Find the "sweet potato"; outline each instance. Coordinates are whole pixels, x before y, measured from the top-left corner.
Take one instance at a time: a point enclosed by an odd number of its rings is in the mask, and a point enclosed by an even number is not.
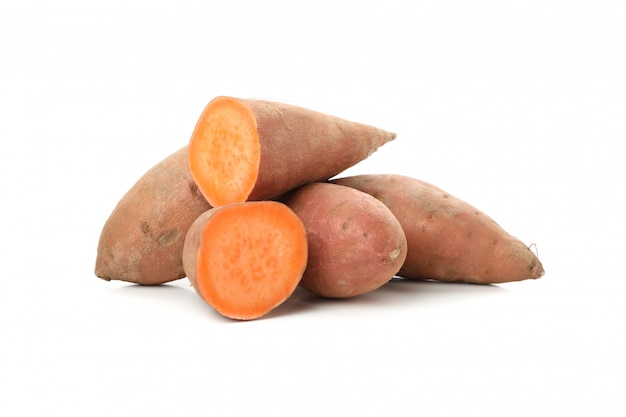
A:
[[[189,142],[189,169],[201,192],[213,207],[253,200],[269,200],[307,183],[325,180],[336,175],[366,158],[381,146],[395,138],[395,134],[371,126],[349,121],[293,105],[261,100],[241,99],[221,96],[214,99],[205,107],[198,120]]]
[[[408,243],[408,255],[398,275],[406,278],[429,279],[444,281],[463,281],[473,283],[500,283],[539,278],[544,275],[543,266],[535,254],[517,238],[509,234],[491,218],[467,203],[430,184],[414,178],[397,175],[377,175],[373,174],[333,179],[332,183],[348,186],[372,195],[388,206],[403,227]]]
[[[143,175],[121,199],[105,223],[99,239],[95,269],[96,276],[106,280],[119,280],[148,285],[160,284],[185,277],[182,262],[182,253],[185,236],[189,227],[196,218],[211,207],[199,191],[192,178],[187,167],[187,145],[156,165]]]
[[[309,252],[309,261],[301,281],[301,286],[320,296],[332,298],[343,298],[356,296],[375,290],[392,279],[404,262],[407,252],[407,242],[401,226],[391,212],[384,204],[367,194],[351,188],[328,183],[314,183],[299,188],[288,193],[279,199],[292,209],[302,221],[307,232]]]
[[[241,203],[213,208],[198,217],[188,231],[183,250],[183,265],[191,284],[201,298],[221,314],[231,319],[250,320],[263,316],[287,299],[297,287],[307,263],[307,241],[305,229],[299,218],[285,205],[275,201]]]

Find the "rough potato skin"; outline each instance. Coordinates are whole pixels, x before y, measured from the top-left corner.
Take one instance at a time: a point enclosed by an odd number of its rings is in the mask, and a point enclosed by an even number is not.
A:
[[[508,282],[539,278],[544,275],[543,266],[535,254],[517,238],[509,234],[487,215],[465,202],[428,183],[414,178],[394,174],[384,175],[372,174],[333,179],[332,183],[348,186],[372,195],[389,207],[404,229],[408,244],[408,255],[398,275],[407,278],[447,281],[460,281],[483,284]]]
[[[98,244],[95,272],[96,276],[106,280],[119,280],[146,285],[161,284],[185,277],[182,262],[182,253],[185,236],[192,222],[201,214],[211,208],[196,186],[187,168],[187,145],[165,159],[145,173],[122,198],[114,209],[103,227]]]
[[[387,207],[373,197],[354,189],[334,184],[318,182],[301,187],[286,194],[279,199],[292,209],[301,219],[307,232],[309,253],[308,264],[300,284],[304,288],[317,295],[330,298],[344,298],[356,296],[375,290],[393,278],[404,262],[407,251],[407,242],[401,226]]]

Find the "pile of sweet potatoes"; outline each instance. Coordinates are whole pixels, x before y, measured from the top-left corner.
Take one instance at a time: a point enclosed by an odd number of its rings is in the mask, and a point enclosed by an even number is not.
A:
[[[396,134],[365,124],[354,122],[300,107],[271,101],[216,97],[203,109],[188,143],[145,173],[118,203],[103,227],[98,246],[95,274],[104,280],[119,280],[145,285],[156,285],[187,277],[199,296],[221,314],[232,319],[247,320],[261,317],[288,299],[298,285],[322,297],[343,298],[357,296],[380,288],[394,277],[489,284],[535,279],[544,275],[543,266],[533,251],[478,209],[432,185],[415,178],[392,174],[337,177],[346,169],[369,157],[376,149],[396,138]]]

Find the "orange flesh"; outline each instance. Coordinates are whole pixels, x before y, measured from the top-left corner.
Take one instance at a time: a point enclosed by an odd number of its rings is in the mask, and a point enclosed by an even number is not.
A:
[[[292,294],[301,279],[307,260],[307,242],[305,229],[300,220],[290,209],[280,203],[266,201],[245,203],[222,208],[208,221],[203,232],[201,246],[198,253],[196,276],[198,290],[202,298],[224,316],[236,319],[247,320],[262,316],[280,304]]]
[[[211,205],[215,207],[246,201],[257,180],[260,158],[260,148],[255,117],[251,110],[238,100],[226,97],[220,97],[211,101],[204,110],[198,121],[189,143],[189,169],[199,189]]]

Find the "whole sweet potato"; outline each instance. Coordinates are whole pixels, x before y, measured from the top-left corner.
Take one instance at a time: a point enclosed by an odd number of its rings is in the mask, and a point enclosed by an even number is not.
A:
[[[386,206],[372,196],[351,188],[329,183],[314,183],[294,190],[280,198],[302,221],[307,232],[308,248],[308,264],[301,281],[301,286],[318,295],[331,298],[346,298],[366,293],[375,290],[393,278],[404,262],[407,252],[407,242],[400,224]]]
[[[407,239],[408,255],[398,275],[406,278],[427,279],[446,281],[463,281],[473,283],[500,283],[539,278],[544,275],[543,266],[535,254],[521,241],[508,233],[491,218],[471,205],[428,183],[414,178],[398,175],[380,175],[372,174],[333,179],[332,183],[348,186],[374,196],[388,207],[402,225]]]
[[[146,172],[120,200],[103,226],[98,245],[95,272],[96,276],[106,280],[119,280],[148,285],[160,284],[184,277],[182,254],[185,236],[190,226],[197,217],[211,207],[199,191],[191,176],[187,167],[187,145],[162,161]]]

